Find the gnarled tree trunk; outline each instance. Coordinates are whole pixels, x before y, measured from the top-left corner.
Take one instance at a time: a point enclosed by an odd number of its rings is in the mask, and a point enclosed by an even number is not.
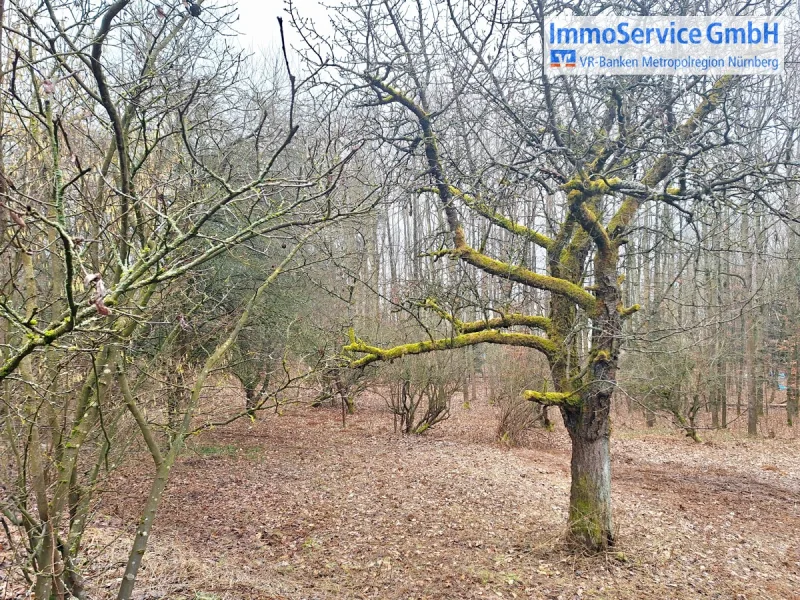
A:
[[[602,410],[596,413],[595,425],[600,425],[602,431],[589,434],[581,416],[570,430],[572,445],[570,502],[569,509],[569,531],[570,541],[581,547],[597,550],[613,546],[614,534],[611,503],[611,474],[608,419],[607,411],[601,415]],[[587,402],[581,412],[589,412],[591,403]]]

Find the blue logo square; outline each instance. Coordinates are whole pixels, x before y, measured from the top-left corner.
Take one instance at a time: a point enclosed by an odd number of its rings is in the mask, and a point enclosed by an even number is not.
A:
[[[560,49],[554,50],[550,49],[550,65],[552,68],[569,67],[576,67],[576,51],[573,49]]]

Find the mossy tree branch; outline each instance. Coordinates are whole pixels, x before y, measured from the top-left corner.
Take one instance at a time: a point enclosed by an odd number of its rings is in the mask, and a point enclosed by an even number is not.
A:
[[[435,351],[448,350],[486,343],[526,347],[538,350],[550,358],[558,351],[555,343],[543,337],[529,334],[501,332],[493,329],[469,333],[465,333],[446,338],[413,343],[402,344],[391,348],[385,349],[369,345],[357,339],[351,331],[351,343],[344,347],[344,351],[367,355],[350,363],[351,368],[359,368],[377,361],[391,361],[404,356],[421,354]]]
[[[522,326],[532,328],[537,328],[549,332],[551,326],[551,322],[549,318],[541,316],[518,314],[520,313],[509,313],[498,317],[479,321],[465,322],[461,323],[460,330],[463,333],[471,333],[489,329],[502,329],[517,326]]]
[[[568,194],[569,208],[570,212],[588,235],[592,238],[600,253],[607,256],[612,252],[612,243],[607,231],[600,222],[597,216],[592,209],[587,203],[588,198],[585,194],[577,190],[573,190]]]
[[[461,247],[451,251],[451,254],[487,273],[534,288],[550,292],[567,298],[582,308],[590,315],[595,313],[596,307],[596,298],[581,286],[562,278],[539,274],[520,266],[494,259],[478,251],[464,243]]]
[[[431,310],[445,320],[452,324],[457,333],[473,333],[489,329],[503,329],[517,326],[521,326],[540,329],[547,332],[550,330],[552,324],[550,319],[546,317],[516,313],[507,313],[495,318],[466,322],[462,321],[442,308],[433,300],[429,298],[419,306]]]
[[[579,394],[555,392],[544,392],[528,390],[523,393],[523,397],[528,400],[544,406],[565,406],[563,405],[578,406],[582,403]]]

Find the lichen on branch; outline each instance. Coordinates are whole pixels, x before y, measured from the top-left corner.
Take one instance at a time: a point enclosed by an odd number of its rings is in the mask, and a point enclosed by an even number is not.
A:
[[[583,309],[590,315],[595,315],[597,308],[596,298],[582,287],[565,279],[536,273],[526,268],[497,260],[486,255],[463,243],[462,247],[450,251],[452,255],[488,273],[538,289],[544,290],[568,298]]]
[[[548,392],[543,392],[531,390],[523,391],[523,397],[527,400],[546,406],[560,406],[564,405],[577,406],[581,404],[580,396],[574,393]]]
[[[355,369],[377,361],[390,361],[408,355],[424,354],[428,352],[455,349],[485,343],[526,347],[538,350],[550,358],[558,351],[555,343],[543,337],[529,334],[501,332],[493,329],[471,333],[465,333],[446,338],[403,344],[386,349],[370,345],[356,338],[351,330],[350,335],[350,343],[344,347],[344,351],[359,354],[366,355],[351,362],[350,366]]]
[[[551,331],[552,323],[550,319],[544,316],[528,315],[517,313],[505,313],[498,317],[466,322],[462,321],[442,308],[433,300],[433,299],[427,298],[424,303],[420,303],[419,306],[433,311],[443,319],[450,322],[457,333],[473,333],[490,329],[504,329],[516,326],[520,326],[540,329],[548,333]]]

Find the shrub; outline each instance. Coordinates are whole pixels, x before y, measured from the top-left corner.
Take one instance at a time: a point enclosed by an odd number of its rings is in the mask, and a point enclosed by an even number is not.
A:
[[[460,372],[458,358],[454,352],[444,354],[431,354],[420,357],[400,360],[386,372],[386,376],[389,392],[387,404],[394,417],[394,428],[407,434],[421,434],[450,417],[450,399],[461,387],[464,375]]]

